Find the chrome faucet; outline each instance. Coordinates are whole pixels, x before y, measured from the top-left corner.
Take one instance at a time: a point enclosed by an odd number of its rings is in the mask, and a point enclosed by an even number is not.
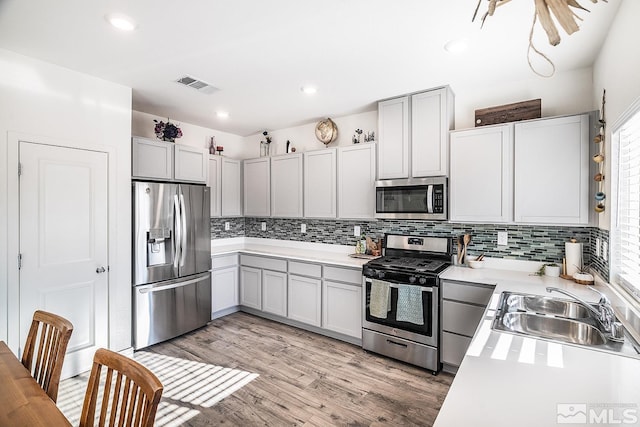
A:
[[[624,330],[621,323],[617,322],[614,312],[609,299],[601,292],[590,286],[588,286],[589,289],[599,294],[600,295],[600,299],[596,305],[597,309],[592,304],[585,301],[571,292],[555,287],[547,287],[546,290],[550,293],[554,291],[566,295],[570,297],[590,311],[591,311],[606,333],[609,335],[608,338],[614,341],[622,341],[624,338]]]

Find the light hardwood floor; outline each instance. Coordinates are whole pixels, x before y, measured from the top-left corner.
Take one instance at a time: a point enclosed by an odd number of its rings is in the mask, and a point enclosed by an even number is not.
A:
[[[434,377],[430,372],[366,352],[356,346],[244,313],[236,313],[211,322],[208,326],[173,340],[136,352],[135,358],[151,368],[165,385],[156,425],[208,426],[213,425],[262,426],[318,426],[341,425],[357,426],[398,425],[432,425],[454,377],[443,372]],[[73,423],[74,413],[79,411],[78,394],[83,394],[86,378],[80,376],[62,382],[59,404]]]

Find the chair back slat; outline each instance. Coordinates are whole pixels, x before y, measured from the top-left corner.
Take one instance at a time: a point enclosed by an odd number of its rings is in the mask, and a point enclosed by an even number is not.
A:
[[[80,427],[92,427],[97,417],[99,426],[138,427],[148,427],[153,425],[158,404],[164,387],[153,373],[137,362],[117,353],[104,349],[99,349],[94,356],[93,366],[80,420]],[[100,371],[102,366],[107,366],[107,372],[104,380],[100,379]],[[104,381],[102,397],[98,395],[100,389],[97,384]],[[96,414],[97,400],[101,397],[100,408],[100,414]]]
[[[27,368],[34,378],[54,402],[57,400],[59,382],[67,346],[73,331],[73,325],[67,320],[57,315],[39,310],[34,313],[22,357],[22,364]]]

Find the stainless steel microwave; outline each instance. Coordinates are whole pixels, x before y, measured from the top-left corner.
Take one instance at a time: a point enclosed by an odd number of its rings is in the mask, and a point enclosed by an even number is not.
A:
[[[376,181],[376,210],[375,217],[379,218],[396,219],[446,220],[448,213],[448,190],[446,177],[433,177],[431,178],[417,178]]]

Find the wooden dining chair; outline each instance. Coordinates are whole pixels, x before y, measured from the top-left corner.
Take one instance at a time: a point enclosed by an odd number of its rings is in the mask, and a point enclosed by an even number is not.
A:
[[[110,425],[144,427],[153,426],[157,409],[163,389],[163,385],[151,371],[137,362],[125,356],[106,349],[98,349],[94,356],[93,364],[85,396],[79,427],[92,427],[97,417],[99,426]],[[101,381],[101,374],[103,366],[107,368],[106,372]],[[99,419],[95,410],[99,407]],[[101,382],[103,393],[99,394]]]
[[[66,350],[69,341],[73,330],[73,325],[68,320],[55,314],[37,310],[34,314],[30,329],[27,337],[21,362],[55,403],[57,399],[60,378]]]

